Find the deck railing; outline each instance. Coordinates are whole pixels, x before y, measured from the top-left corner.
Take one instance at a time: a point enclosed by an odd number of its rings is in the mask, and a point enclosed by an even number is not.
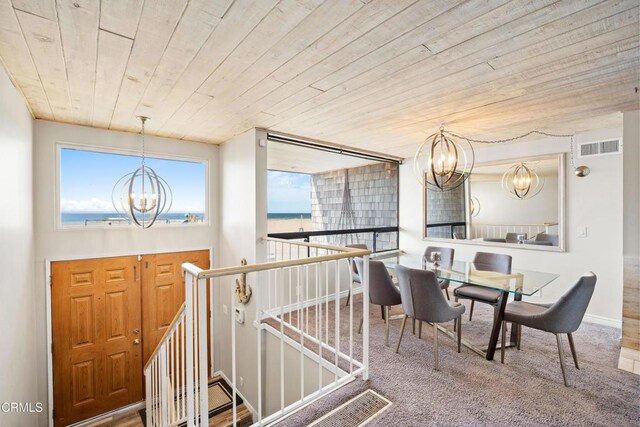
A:
[[[206,425],[208,418],[208,384],[210,376],[208,358],[212,356],[214,334],[220,337],[219,322],[213,322],[208,331],[207,287],[224,277],[237,277],[243,274],[250,275],[256,306],[255,318],[244,321],[254,326],[256,347],[243,353],[255,354],[257,399],[249,402],[244,395],[244,402],[254,409],[254,425],[266,425],[276,421],[306,404],[323,396],[357,377],[368,378],[368,332],[369,328],[368,279],[369,251],[295,241],[264,238],[271,260],[266,263],[202,270],[191,264],[184,264],[186,300],[145,367],[147,427],[185,424],[189,426]],[[343,307],[342,299],[353,290],[350,270],[353,257],[363,257],[362,297],[362,351],[360,360],[354,357],[355,327],[353,297],[347,309]],[[237,399],[237,378],[248,373],[238,373],[236,322],[232,315],[229,342],[217,344],[230,347],[231,365],[229,372],[222,372],[229,380],[232,391],[232,425],[238,422]],[[299,364],[295,387],[299,387],[299,394],[293,401],[290,393],[285,397],[285,388],[292,386],[290,376],[285,374],[285,356],[295,354]],[[265,380],[264,367],[266,356],[279,359],[280,376],[277,382]],[[233,287],[227,296],[232,314],[236,312],[237,301]],[[266,396],[271,396],[279,395],[278,405],[265,405]],[[310,363],[317,365],[317,373],[310,376],[305,368]]]

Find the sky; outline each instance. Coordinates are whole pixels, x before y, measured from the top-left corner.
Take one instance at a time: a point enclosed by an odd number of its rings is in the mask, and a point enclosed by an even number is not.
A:
[[[69,149],[61,149],[60,185],[60,199],[61,212],[68,213],[87,212],[114,212],[112,201],[112,191],[116,182],[123,176],[134,171],[140,164],[140,157],[134,156]],[[156,173],[167,181],[173,193],[173,205],[170,212],[181,213],[201,213],[205,212],[206,196],[206,164],[203,163],[147,158],[146,164],[154,169]]]
[[[268,197],[268,213],[311,213],[311,175],[300,173],[294,173],[268,170],[268,177],[267,187]]]

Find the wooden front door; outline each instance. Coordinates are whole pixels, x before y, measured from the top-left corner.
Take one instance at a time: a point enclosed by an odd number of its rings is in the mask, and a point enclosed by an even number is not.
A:
[[[160,254],[144,255],[141,262],[143,297],[142,296],[143,328],[144,339],[143,344],[143,365],[147,362],[185,299],[185,281],[181,266],[185,263],[191,263],[203,269],[209,269],[209,250],[182,252]]]
[[[142,400],[142,364],[140,290],[140,270],[137,256],[58,262],[52,263],[52,321],[54,408],[54,419],[56,426],[63,426]]]

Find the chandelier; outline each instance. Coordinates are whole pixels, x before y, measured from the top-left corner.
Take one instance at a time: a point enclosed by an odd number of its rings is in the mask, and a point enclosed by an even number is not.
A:
[[[145,228],[151,227],[161,214],[169,211],[172,204],[172,192],[167,182],[150,167],[145,164],[145,122],[150,118],[143,116],[137,116],[141,122],[142,146],[141,165],[134,171],[121,177],[116,183],[112,191],[112,203],[118,213],[125,214],[138,226]]]
[[[448,191],[459,187],[469,176],[474,166],[474,153],[473,148],[467,139],[459,137],[447,131],[441,126],[439,131],[429,136],[419,147],[414,157],[414,171],[422,184],[426,184],[438,191]],[[426,153],[426,164],[421,167],[421,157]]]
[[[502,188],[513,198],[523,200],[532,198],[538,194],[542,189],[544,185],[544,177],[537,174],[531,167],[524,163],[520,162],[508,168],[503,175],[502,180]]]
[[[513,142],[535,134],[549,137],[570,138],[570,161],[576,177],[586,177],[591,170],[586,166],[575,167],[573,159],[573,148],[574,134],[556,134],[534,130],[511,138],[498,140],[480,140],[467,137],[445,130],[442,124],[439,131],[429,136],[418,148],[414,156],[414,171],[421,185],[430,187],[437,191],[446,191],[455,189],[467,180],[474,167],[474,151],[471,143],[484,144],[497,144]],[[511,168],[503,177],[503,187],[507,188],[509,193],[520,199],[530,198],[539,193],[544,182],[532,169],[523,163],[519,163]],[[421,167],[421,157],[426,154],[426,167]],[[505,182],[506,174],[510,174],[511,182]]]

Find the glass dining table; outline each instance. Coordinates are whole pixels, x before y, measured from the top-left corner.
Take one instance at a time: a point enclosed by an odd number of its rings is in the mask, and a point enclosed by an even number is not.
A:
[[[437,278],[441,280],[446,280],[455,285],[474,285],[501,291],[500,297],[496,305],[496,313],[492,327],[490,340],[486,348],[481,348],[463,339],[462,344],[489,360],[493,360],[497,345],[502,322],[509,295],[513,295],[515,301],[521,300],[523,296],[529,296],[533,295],[555,280],[559,275],[551,273],[511,268],[508,272],[498,271],[489,265],[463,261],[455,261],[450,264],[440,264],[436,266],[431,262],[426,262],[421,256],[399,253],[388,255],[382,255],[371,258],[383,262],[391,273],[399,265],[409,268],[430,270],[434,272]],[[512,328],[509,346],[513,346],[517,341],[518,328]],[[439,325],[440,330],[456,340],[456,334]]]

